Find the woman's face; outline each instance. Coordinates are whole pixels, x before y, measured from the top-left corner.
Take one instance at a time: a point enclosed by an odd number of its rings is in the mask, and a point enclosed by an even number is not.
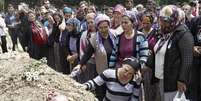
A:
[[[91,29],[95,27],[95,23],[94,19],[89,18],[88,20],[87,18],[87,24],[89,29]]]
[[[186,5],[187,6],[183,6],[182,8],[185,13],[187,16],[191,14],[191,7]]]
[[[74,26],[70,24],[66,24],[68,25],[66,26],[68,31],[71,32],[74,30]]]
[[[50,15],[48,15],[48,22],[51,24],[55,23],[54,22],[54,20],[52,16]]]
[[[119,72],[122,79],[129,82],[133,77],[133,76],[135,72],[135,71],[131,66],[127,64],[123,64],[122,67]]]
[[[147,17],[143,17],[142,23],[143,29],[150,29],[152,25],[149,18]]]
[[[107,21],[102,21],[104,22],[100,22],[100,24],[98,26],[98,31],[102,34],[108,34],[109,29],[109,25]]]
[[[113,16],[114,20],[119,21],[122,19],[122,14],[119,12],[115,11],[114,13],[113,11]]]
[[[62,22],[61,21],[61,17],[60,19],[59,15],[54,15],[54,19],[56,23]]]
[[[122,19],[121,25],[122,25],[123,30],[127,32],[127,31],[132,30],[133,26],[133,25],[130,19],[126,16],[125,15]]]
[[[163,32],[167,29],[166,28],[170,26],[170,24],[169,23],[164,21],[164,20],[159,19],[159,23],[161,31]]]
[[[29,13],[28,18],[29,21],[31,22],[35,21],[35,17],[34,13]]]

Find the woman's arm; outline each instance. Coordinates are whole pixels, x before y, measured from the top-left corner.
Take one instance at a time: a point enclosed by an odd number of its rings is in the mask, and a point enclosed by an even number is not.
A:
[[[139,55],[141,64],[142,64],[146,63],[149,55],[149,51],[148,42],[147,40],[144,36],[140,36],[140,40],[139,38],[140,42],[139,47]]]
[[[89,43],[86,48],[86,53],[84,53],[83,57],[81,59],[79,64],[81,65],[81,66],[86,64],[87,62],[91,57],[95,51],[93,47],[90,42]]]
[[[192,37],[191,33],[188,32],[179,40],[178,45],[181,57],[181,65],[180,70],[179,81],[180,81],[186,84],[188,80],[186,79],[190,76],[188,75],[190,70],[190,69],[192,65],[193,59],[193,45],[194,47],[193,39],[193,35]]]
[[[86,89],[87,90],[95,90],[97,86],[100,86],[104,84],[105,82],[106,84],[106,81],[110,80],[108,78],[110,77],[111,73],[115,73],[110,71],[112,70],[108,69],[106,70],[102,73],[96,77],[92,80],[90,80],[87,82],[83,84],[87,86]]]

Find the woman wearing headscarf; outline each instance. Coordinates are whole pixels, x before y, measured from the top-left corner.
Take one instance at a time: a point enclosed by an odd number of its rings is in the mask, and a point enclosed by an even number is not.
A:
[[[134,28],[134,24],[136,19],[136,15],[130,11],[127,11],[125,15],[123,16],[122,20],[122,24],[121,24],[124,31],[123,33],[117,36],[116,44],[117,44],[116,50],[113,50],[113,53],[110,59],[111,61],[109,65],[110,67],[114,67],[116,65],[122,66],[122,61],[124,58],[132,56],[137,58],[138,59],[139,59],[141,64],[145,64],[147,60],[148,56],[148,43],[143,33],[138,31]]]
[[[78,19],[74,18],[71,18],[66,22],[67,32],[68,30],[66,42],[67,52],[68,56],[67,54],[67,60],[70,64],[70,67],[68,71],[71,71],[72,69],[72,67],[76,66],[78,64],[79,56],[79,49],[80,33],[79,31],[80,27],[80,21]]]
[[[97,34],[92,35],[87,46],[86,51],[84,55],[81,59],[79,64],[74,68],[74,70],[79,69],[84,70],[83,65],[85,65],[92,55],[93,53],[95,57],[96,69],[96,76],[101,73],[107,68],[109,63],[110,57],[115,46],[115,35],[113,31],[111,30],[110,29],[110,19],[107,15],[101,14],[100,14],[95,18],[95,22],[96,28],[99,30],[95,33]],[[104,87],[100,87],[96,89],[97,98],[101,101],[102,101],[105,94],[105,85]]]
[[[111,24],[111,29],[114,29],[116,31],[117,35],[121,34],[123,31],[121,24],[122,16],[124,15],[125,11],[125,10],[124,6],[123,6],[119,4],[118,4],[114,7],[113,12],[113,16]]]
[[[117,36],[116,43],[116,48],[117,49],[113,50],[111,58],[110,57],[111,62],[109,64],[110,67],[121,67],[123,62],[124,58],[131,57],[131,56],[136,58],[140,61],[140,65],[141,63],[143,70],[144,68],[144,64],[146,63],[148,56],[148,51],[149,53],[148,47],[148,43],[143,33],[136,30],[134,24],[136,19],[136,15],[132,12],[131,11],[127,11],[125,15],[123,15],[121,24],[124,31],[123,33]]]
[[[154,55],[152,65],[148,66],[151,67],[154,71],[154,76],[156,81],[156,78],[159,82],[159,87],[161,99],[163,101],[172,101],[178,90],[180,92],[185,92],[187,88],[186,87],[188,83],[189,73],[191,69],[192,62],[193,58],[193,37],[186,26],[180,22],[181,16],[177,7],[173,5],[168,5],[164,7],[163,7],[161,11],[160,12],[159,21],[162,34],[162,36],[159,40],[154,47],[154,51],[153,53]]]

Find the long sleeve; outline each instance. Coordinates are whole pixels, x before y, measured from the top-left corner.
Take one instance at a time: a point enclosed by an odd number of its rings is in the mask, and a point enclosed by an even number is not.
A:
[[[88,43],[86,50],[86,54],[85,52],[82,58],[81,57],[80,64],[82,65],[86,64],[86,62],[90,59],[94,52],[94,49],[90,42],[89,41],[89,45]]]
[[[32,30],[31,23],[28,24],[30,24],[27,28],[27,30],[26,35],[25,35],[28,47],[30,47],[30,46],[32,42]]]
[[[138,40],[137,38],[137,42],[141,43],[139,45],[139,58],[141,63],[146,63],[149,55],[149,51],[148,42],[144,36],[140,35],[139,38]],[[141,41],[138,41],[139,40]]]
[[[5,22],[3,18],[0,18],[0,37],[5,35],[5,30],[6,26]]]
[[[133,85],[133,93],[131,97],[131,100],[129,101],[139,101],[139,98],[141,90],[139,89],[141,89],[142,79],[141,73],[138,72],[133,79],[134,80],[130,83]]]
[[[6,26],[5,20],[2,18],[0,18],[0,22],[1,20],[0,25],[1,28],[5,28]]]
[[[140,94],[140,90],[141,84],[140,86],[141,82],[140,84],[135,83],[133,90],[133,95],[132,93],[130,101],[139,101]]]
[[[195,32],[198,32],[197,29],[198,31],[197,26],[197,25],[199,17],[196,17],[192,19],[190,23],[190,27],[189,28],[193,36],[194,36],[198,33]]]
[[[84,55],[84,47],[85,49],[84,45],[85,47],[84,41],[85,43],[85,38],[84,40],[82,36],[80,39],[80,51],[79,49],[80,53],[80,60]]]
[[[5,21],[7,28],[9,24],[10,26],[10,22],[8,14],[5,18]]]
[[[180,40],[178,44],[179,50],[181,54],[181,66],[179,78],[180,81],[187,83],[187,77],[188,79],[190,69],[192,65],[193,57],[193,45],[194,47],[193,41],[193,37],[190,33],[186,33]]]
[[[84,83],[87,87],[87,90],[95,90],[97,86],[100,86],[104,84],[104,82],[105,84],[108,79],[108,75],[112,75],[110,74],[110,70],[106,70],[98,76],[93,79],[94,80],[89,80],[88,82]]]

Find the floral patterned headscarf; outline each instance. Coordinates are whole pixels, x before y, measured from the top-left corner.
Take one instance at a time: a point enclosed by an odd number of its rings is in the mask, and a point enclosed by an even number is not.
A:
[[[164,7],[163,7],[160,12],[159,19],[164,22],[169,23],[169,26],[164,26],[166,27],[161,28],[161,30],[163,33],[164,34],[170,33],[173,32],[176,27],[180,24],[180,19],[181,21],[180,16],[181,16],[179,12],[179,8],[175,7],[177,6],[172,5],[168,5]]]

